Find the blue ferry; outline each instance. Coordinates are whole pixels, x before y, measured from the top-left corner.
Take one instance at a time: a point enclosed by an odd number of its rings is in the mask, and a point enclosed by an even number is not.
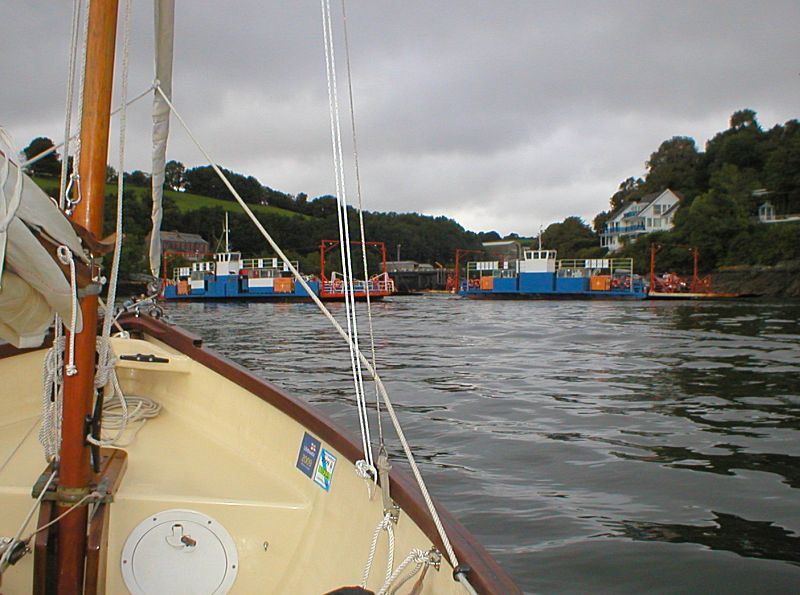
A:
[[[163,298],[169,300],[252,300],[289,302],[296,301],[311,301],[310,295],[302,285],[296,281],[288,267],[279,258],[260,258],[242,259],[241,253],[233,251],[215,253],[213,261],[196,262],[188,266],[176,267],[171,278],[164,283]],[[352,285],[356,300],[364,300],[368,291],[372,301],[394,294],[394,282],[385,273],[373,277],[367,281],[355,280]],[[345,300],[343,279],[334,272],[331,279],[308,276],[303,277],[311,291],[323,300],[332,301]],[[291,262],[297,270],[298,262]]]
[[[557,251],[523,248],[519,258],[467,262],[466,277],[460,281],[459,295],[472,299],[644,299],[647,295],[647,289],[641,277],[633,273],[633,258],[577,259],[557,259]]]
[[[225,250],[213,254],[213,260],[194,262],[187,266],[174,267],[172,277],[163,279],[162,298],[168,300],[254,300],[287,302],[312,300],[311,292],[325,301],[343,301],[346,297],[344,279],[334,271],[330,279],[325,276],[325,259],[328,252],[341,244],[335,240],[323,240],[320,249],[321,276],[302,276],[311,293],[302,284],[297,282],[288,265],[276,257],[243,259],[240,252],[231,250],[228,217],[226,213],[223,231]],[[381,242],[366,242],[381,249],[383,261],[383,272],[366,280],[354,280],[352,290],[356,300],[374,299],[378,300],[395,293],[394,282],[387,273],[385,245]],[[292,266],[299,272],[298,261],[292,261]],[[163,273],[167,274],[166,253]],[[191,257],[185,253],[174,253]]]

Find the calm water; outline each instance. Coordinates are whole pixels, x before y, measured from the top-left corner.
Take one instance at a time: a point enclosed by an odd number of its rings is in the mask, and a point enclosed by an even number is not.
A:
[[[800,304],[748,303],[469,302],[447,296],[397,298],[373,306],[380,368],[433,493],[479,538],[528,593],[800,593]],[[168,304],[173,320],[205,337],[207,344],[300,397],[319,406],[356,435],[357,427],[347,351],[310,304]],[[360,330],[366,336],[366,316]],[[332,306],[341,318],[341,305]]]

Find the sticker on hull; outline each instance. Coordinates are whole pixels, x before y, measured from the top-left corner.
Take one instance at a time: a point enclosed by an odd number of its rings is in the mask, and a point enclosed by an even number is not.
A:
[[[301,445],[297,460],[296,467],[310,478],[314,477],[315,469],[320,450],[320,441],[309,434],[305,432]]]
[[[336,457],[330,452],[323,448],[321,451],[313,478],[314,482],[321,486],[324,490],[329,491],[334,470],[336,463]]]

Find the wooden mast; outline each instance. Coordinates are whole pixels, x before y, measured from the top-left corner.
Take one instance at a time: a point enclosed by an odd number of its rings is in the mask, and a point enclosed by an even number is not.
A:
[[[81,160],[79,173],[81,178],[82,198],[73,215],[72,219],[98,237],[102,235],[103,211],[116,34],[118,0],[93,0],[90,4],[81,132]],[[60,515],[87,495],[92,477],[89,449],[85,439],[87,434],[86,417],[91,415],[94,396],[95,361],[98,297],[88,296],[81,300],[83,331],[75,336],[75,362],[78,372],[73,376],[64,375],[64,407],[57,511]],[[87,507],[85,503],[62,519],[58,526],[57,567],[58,593],[81,594],[83,590],[87,521]]]

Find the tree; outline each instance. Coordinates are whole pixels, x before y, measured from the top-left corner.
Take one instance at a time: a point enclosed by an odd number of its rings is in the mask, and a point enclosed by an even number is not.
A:
[[[701,267],[705,270],[710,270],[717,266],[727,263],[731,241],[747,229],[750,223],[746,211],[735,198],[717,189],[713,189],[697,197],[690,207],[681,213],[680,226],[677,232],[683,243],[699,249],[701,257]]]
[[[314,198],[309,205],[309,210],[310,214],[316,217],[327,217],[333,215],[335,216],[338,208],[336,197],[329,195]]]
[[[186,191],[193,193],[231,201],[235,200],[227,186],[222,181],[211,166],[203,166],[185,170],[184,175],[184,187]],[[266,196],[266,190],[256,178],[236,173],[224,168],[220,168],[237,192],[245,202],[255,204],[263,204]]]
[[[660,192],[668,188],[678,192],[685,196],[694,197],[698,192],[698,168],[700,164],[700,156],[693,138],[682,136],[676,136],[669,140],[662,142],[658,150],[652,154],[646,164],[648,171],[644,185],[647,192]]]
[[[599,235],[604,232],[605,226],[611,215],[611,212],[607,211],[602,211],[601,213],[597,214],[593,220],[593,229],[595,233]]]
[[[620,183],[618,191],[610,198],[611,212],[615,211],[621,207],[626,202],[633,200],[637,200],[642,197],[645,193],[643,189],[643,179],[630,177]]]
[[[716,135],[707,143],[704,162],[706,182],[712,174],[726,164],[732,164],[742,169],[749,168],[760,171],[764,165],[766,145],[766,137],[756,119],[756,113],[748,108],[736,112],[731,116],[729,129]]]
[[[262,187],[263,191],[262,204],[266,204],[280,208],[291,210],[296,210],[296,204],[293,197],[289,194],[278,191],[268,187]]]
[[[169,160],[165,166],[165,183],[168,189],[175,191],[179,191],[183,189],[185,181],[184,176],[186,169],[183,163],[173,160]]]
[[[151,182],[151,178],[149,174],[140,170],[135,170],[129,173],[125,173],[123,177],[124,183],[134,186],[149,186]]]
[[[549,225],[542,235],[543,248],[556,249],[563,258],[576,258],[582,256],[585,251],[595,252],[595,248],[600,249],[598,236],[578,216],[566,217],[563,222]]]
[[[733,113],[729,122],[729,128],[732,130],[740,130],[747,127],[754,128],[761,130],[760,126],[756,118],[756,113],[754,110],[746,108]]]
[[[496,231],[490,231],[486,232],[479,232],[478,237],[481,242],[497,241],[501,240],[500,234]]]
[[[306,193],[300,192],[295,197],[295,208],[297,212],[302,213],[306,213],[308,208],[308,197]]]
[[[796,119],[785,123],[783,127],[777,126],[769,133],[774,146],[765,161],[763,180],[766,188],[770,193],[767,197],[775,206],[778,214],[789,214],[800,213],[800,124]]]
[[[34,176],[56,177],[60,174],[61,168],[61,162],[57,153],[54,151],[28,167],[30,174]],[[51,139],[44,137],[36,137],[24,150],[25,158],[28,160],[53,147],[54,143]]]

